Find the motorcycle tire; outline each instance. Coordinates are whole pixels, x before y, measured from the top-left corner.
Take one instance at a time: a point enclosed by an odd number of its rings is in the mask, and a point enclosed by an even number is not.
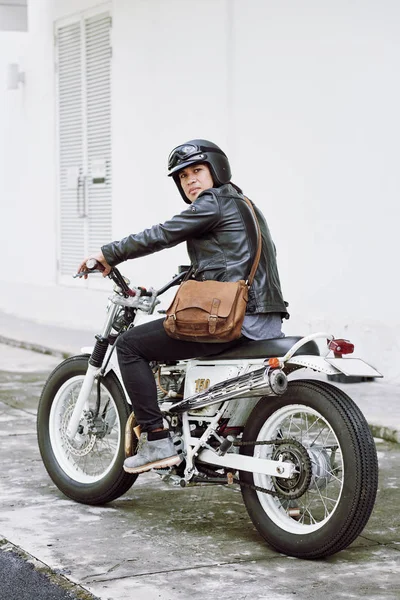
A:
[[[70,498],[78,502],[93,505],[105,504],[123,495],[137,479],[137,475],[127,474],[123,469],[125,454],[124,442],[125,426],[131,412],[130,407],[126,401],[124,392],[115,374],[110,372],[100,380],[100,404],[97,408],[98,395],[96,382],[89,397],[89,410],[81,420],[77,434],[72,440],[67,435],[67,427],[88,366],[89,355],[82,355],[69,358],[56,367],[49,377],[42,392],[38,407],[37,420],[37,434],[39,448],[44,465],[50,477],[60,491]]]
[[[285,479],[254,473],[240,472],[243,499],[250,517],[257,530],[269,544],[279,551],[289,556],[311,559],[329,556],[349,546],[362,532],[372,512],[376,497],[378,481],[378,463],[375,445],[367,421],[355,403],[341,390],[325,382],[310,380],[299,380],[290,382],[286,393],[280,397],[262,399],[256,406],[249,417],[243,435],[243,442],[260,441],[276,441],[269,445],[241,445],[241,453],[249,456],[294,462],[297,470],[292,477]]]

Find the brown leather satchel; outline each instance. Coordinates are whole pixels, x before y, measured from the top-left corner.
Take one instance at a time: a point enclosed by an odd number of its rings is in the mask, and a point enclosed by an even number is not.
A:
[[[234,282],[205,281],[187,280],[181,284],[170,306],[166,312],[166,318],[164,322],[164,329],[170,337],[181,340],[214,343],[232,341],[240,337],[248,299],[248,289],[251,285],[260,260],[261,250],[261,234],[257,218],[251,203],[248,199],[244,198],[253,213],[257,229],[257,249],[255,259],[247,281],[241,280]]]

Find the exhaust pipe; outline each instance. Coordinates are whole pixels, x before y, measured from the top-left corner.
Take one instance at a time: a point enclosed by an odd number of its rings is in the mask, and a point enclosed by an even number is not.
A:
[[[213,385],[206,390],[174,404],[167,411],[171,413],[180,413],[191,410],[199,409],[213,404],[243,397],[272,396],[278,396],[284,394],[287,388],[287,378],[284,372],[280,369],[263,368]]]

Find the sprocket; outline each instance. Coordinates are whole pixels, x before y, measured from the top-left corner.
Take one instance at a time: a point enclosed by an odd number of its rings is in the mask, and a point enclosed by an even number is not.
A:
[[[279,444],[274,450],[271,457],[272,460],[279,460],[285,462],[290,462],[294,464],[296,468],[294,474],[289,478],[282,478],[272,477],[273,484],[280,497],[284,497],[290,500],[296,499],[302,496],[308,489],[310,485],[312,477],[312,467],[310,457],[305,447],[299,441],[289,438],[280,440]]]

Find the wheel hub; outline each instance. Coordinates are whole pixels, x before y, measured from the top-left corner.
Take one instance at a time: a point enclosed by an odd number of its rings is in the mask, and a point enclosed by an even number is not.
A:
[[[325,448],[315,446],[308,449],[308,453],[312,464],[312,475],[310,487],[316,489],[322,489],[327,486],[332,477],[332,470],[336,468],[331,463],[329,456]]]
[[[86,421],[81,422],[79,427],[78,432],[72,440],[69,437],[67,433],[68,426],[75,406],[71,404],[65,412],[61,425],[61,436],[67,451],[71,453],[72,455],[77,457],[84,456],[90,453],[92,450],[96,441],[96,436],[89,433]]]
[[[306,492],[310,485],[312,477],[312,467],[310,457],[306,449],[301,443],[294,439],[283,440],[274,450],[271,459],[286,462],[292,462],[295,466],[295,470],[293,474],[290,478],[282,478],[272,477],[275,488],[279,495],[289,499],[295,499],[300,497]]]

